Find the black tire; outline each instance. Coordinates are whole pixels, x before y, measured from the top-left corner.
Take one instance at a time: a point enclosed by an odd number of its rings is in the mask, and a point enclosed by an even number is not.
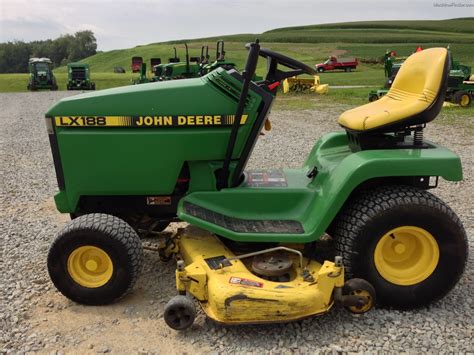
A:
[[[379,98],[376,94],[371,94],[373,95],[369,95],[369,102],[377,101]]]
[[[374,287],[367,281],[363,279],[357,278],[353,278],[346,281],[343,287],[342,294],[345,295],[357,296],[366,298],[367,304],[363,306],[349,306],[345,307],[352,313],[360,314],[365,313],[371,310],[375,304],[376,300],[376,293]]]
[[[347,67],[343,69],[345,70],[343,71],[347,72],[351,72],[351,68],[349,67]]]
[[[183,330],[189,328],[193,323],[196,316],[196,308],[194,303],[192,299],[186,296],[182,295],[177,295],[170,300],[166,305],[164,311],[164,319],[167,325],[173,329],[178,330]]]
[[[325,71],[324,68],[320,67],[322,68],[318,68],[317,70],[319,73],[323,73]]]
[[[336,252],[342,256],[346,272],[348,278],[359,277],[368,281],[374,286],[380,305],[406,309],[424,306],[445,296],[455,285],[463,273],[467,258],[468,249],[466,233],[458,217],[443,201],[426,191],[411,186],[389,185],[362,192],[348,201],[336,218],[329,231],[335,239]],[[413,226],[428,232],[434,239],[434,243],[439,251],[438,263],[430,265],[434,270],[427,272],[427,277],[414,283],[399,284],[391,282],[381,275],[377,269],[375,257],[377,244],[385,235],[395,239],[395,234],[386,234],[401,226]],[[417,239],[410,239],[417,243]],[[428,260],[433,260],[431,255]]]
[[[459,91],[454,94],[453,99],[454,102],[462,107],[469,107],[471,103],[472,99],[471,95],[468,92],[464,91]]]
[[[48,271],[52,281],[58,290],[66,297],[76,302],[89,305],[107,304],[115,301],[124,296],[134,286],[139,274],[143,252],[141,242],[137,234],[127,223],[115,216],[104,214],[87,214],[74,219],[60,232],[50,248],[47,259]],[[97,248],[106,254],[110,259],[112,266],[110,277],[106,278],[105,284],[98,286],[85,286],[74,279],[68,268],[68,263],[74,254],[81,247],[90,247]]]

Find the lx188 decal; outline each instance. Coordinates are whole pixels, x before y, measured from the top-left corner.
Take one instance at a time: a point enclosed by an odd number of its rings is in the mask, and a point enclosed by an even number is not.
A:
[[[122,126],[127,127],[171,127],[194,126],[228,126],[233,124],[235,120],[235,115],[162,115],[158,116],[54,116],[55,125],[59,127],[118,127]],[[239,124],[243,125],[247,122],[248,114],[243,114]]]

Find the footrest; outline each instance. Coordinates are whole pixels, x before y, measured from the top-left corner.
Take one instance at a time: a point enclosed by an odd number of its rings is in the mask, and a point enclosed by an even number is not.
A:
[[[264,233],[287,234],[303,234],[304,230],[302,225],[299,221],[291,220],[248,220],[231,217],[218,213],[185,201],[183,206],[185,213],[208,222],[238,233]]]

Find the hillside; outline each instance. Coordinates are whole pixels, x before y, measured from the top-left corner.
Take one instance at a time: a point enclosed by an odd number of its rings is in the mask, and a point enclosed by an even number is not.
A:
[[[179,56],[184,60],[184,48],[181,44],[186,41],[190,47],[190,56],[198,56],[202,45],[206,44],[210,46],[211,59],[214,57],[215,41],[221,38],[226,40],[226,46],[227,58],[236,62],[241,67],[246,59],[246,52],[244,44],[258,37],[264,45],[311,64],[325,59],[328,55],[335,54],[353,55],[362,58],[378,58],[389,48],[400,53],[409,54],[418,44],[426,47],[450,45],[457,60],[461,60],[467,64],[474,64],[474,60],[472,55],[474,46],[474,18],[459,19],[432,21],[375,21],[355,22],[280,28],[265,32],[261,34],[239,34],[227,36],[187,40],[177,40],[168,42],[137,46],[133,48],[103,52],[82,61],[91,65],[92,72],[111,72],[116,65],[129,70],[131,56],[142,56],[148,64],[151,57],[160,57],[165,61],[171,56],[173,46],[177,46]],[[64,68],[59,68],[57,72],[63,72]],[[263,62],[259,68],[263,70]]]

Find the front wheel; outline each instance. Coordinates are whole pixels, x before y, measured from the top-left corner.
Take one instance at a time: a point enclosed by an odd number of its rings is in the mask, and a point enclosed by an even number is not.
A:
[[[60,232],[50,248],[47,261],[48,271],[51,279],[56,287],[63,295],[76,302],[91,305],[95,305],[111,303],[125,295],[133,286],[137,280],[141,265],[142,251],[141,241],[135,231],[124,221],[112,215],[100,214],[87,214],[74,219]]]
[[[346,205],[339,214],[331,228],[337,252],[342,256],[348,277],[357,277],[365,279],[374,286],[380,304],[403,309],[424,306],[443,297],[453,288],[462,275],[467,258],[468,247],[466,234],[458,217],[443,201],[426,191],[414,187],[394,185],[395,186],[383,186],[361,193]]]
[[[324,68],[321,67],[316,70],[320,73],[323,73],[324,72]]]

